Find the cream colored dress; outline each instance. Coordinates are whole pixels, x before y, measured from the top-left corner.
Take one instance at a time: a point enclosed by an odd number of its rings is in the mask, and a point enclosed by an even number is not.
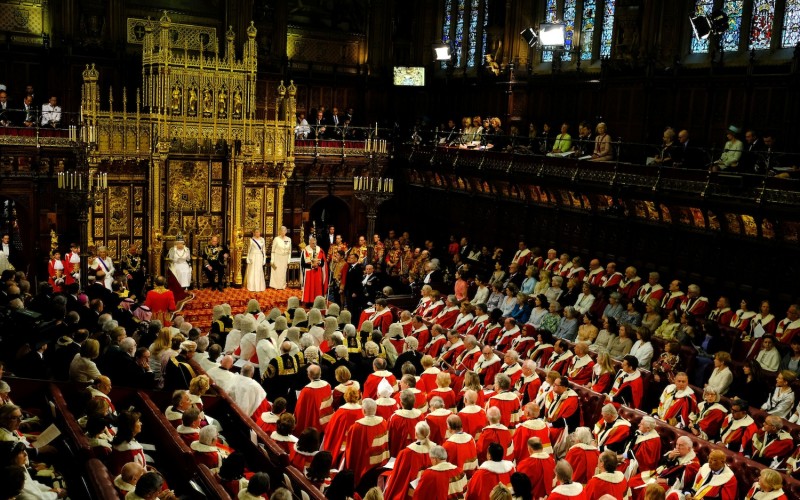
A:
[[[265,262],[265,241],[263,237],[257,238],[250,238],[249,247],[247,257],[246,287],[249,291],[260,292],[266,290],[266,285],[263,266]]]
[[[288,264],[291,253],[291,239],[287,236],[282,237],[278,236],[274,238],[272,245],[271,260],[272,267],[270,277],[269,287],[276,289],[285,289],[287,286],[287,274]]]

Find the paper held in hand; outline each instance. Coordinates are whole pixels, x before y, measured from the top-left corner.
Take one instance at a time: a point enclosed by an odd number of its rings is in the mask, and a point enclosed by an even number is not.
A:
[[[56,424],[52,424],[42,432],[32,444],[33,447],[37,449],[41,448],[49,444],[61,434],[60,430],[54,425]]]

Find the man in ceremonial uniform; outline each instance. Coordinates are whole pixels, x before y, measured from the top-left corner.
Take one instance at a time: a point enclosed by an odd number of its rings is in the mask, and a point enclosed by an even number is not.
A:
[[[642,470],[630,479],[629,484],[632,493],[631,500],[642,500],[644,497],[646,484],[656,481],[666,489],[677,482],[686,487],[693,484],[695,476],[700,467],[700,463],[692,447],[692,440],[687,436],[681,436],[676,441],[676,448],[664,454],[664,464],[658,467],[654,472]]]
[[[444,334],[446,330],[440,325],[434,324],[431,329],[432,337],[429,342],[422,347],[424,352],[435,360],[438,359],[440,353],[447,342],[447,338]]]
[[[143,298],[146,268],[144,258],[139,253],[138,245],[132,244],[129,248],[127,254],[122,257],[120,261],[120,268],[127,281],[128,288],[137,299]]]
[[[589,264],[589,271],[583,278],[578,280],[589,284],[593,287],[597,288],[601,286],[603,279],[605,275],[605,269],[601,265],[599,259],[592,259]]]
[[[504,325],[499,337],[495,344],[495,349],[504,352],[510,348],[514,340],[520,336],[522,332],[518,326],[515,319],[510,317],[504,318]]]
[[[720,431],[720,444],[735,452],[749,454],[749,450],[753,436],[757,431],[757,427],[752,417],[748,413],[749,405],[746,401],[736,398],[731,403],[731,410],[723,422]]]
[[[478,467],[477,452],[477,447],[473,436],[463,430],[461,418],[457,415],[450,415],[447,419],[448,432],[449,436],[443,445],[452,463],[470,477]]]
[[[452,367],[456,367],[458,362],[458,358],[466,349],[465,341],[462,341],[459,333],[455,330],[451,330],[447,332],[447,342],[441,355],[440,360],[443,368]],[[462,370],[465,368],[463,367],[457,369]],[[473,344],[472,348],[476,348]]]
[[[363,394],[365,398],[375,398],[378,394],[378,386],[382,380],[386,380],[395,392],[398,388],[396,379],[392,373],[386,370],[386,360],[382,358],[376,358],[373,362],[373,373],[369,374],[364,384]]]
[[[301,265],[304,273],[302,302],[312,304],[317,296],[326,296],[327,280],[325,265],[325,254],[322,249],[316,245],[316,238],[313,236],[309,236],[309,244],[301,251]]]
[[[569,345],[564,339],[559,339],[554,344],[552,353],[549,360],[545,363],[543,361],[543,369],[548,372],[551,371],[556,371],[562,374],[566,374],[570,364],[573,354],[569,349]]]
[[[772,468],[779,468],[781,463],[792,454],[795,447],[791,434],[783,430],[783,420],[779,417],[770,415],[765,418],[761,431],[753,435],[751,446],[750,445],[752,459]]]
[[[598,471],[586,484],[585,493],[587,499],[598,499],[604,496],[609,496],[616,499],[620,499],[625,498],[628,490],[628,483],[623,472],[615,469],[617,469],[617,457],[615,453],[611,451],[605,451],[599,456]]]
[[[494,352],[489,345],[483,347],[481,356],[474,365],[474,370],[479,376],[482,385],[492,385],[494,382],[494,378],[499,371],[502,363],[499,357]]]
[[[436,316],[432,318],[431,323],[434,325],[438,325],[445,329],[449,329],[453,328],[457,319],[459,312],[459,303],[455,295],[452,294],[447,296],[445,307]]]
[[[228,250],[224,245],[220,244],[218,236],[214,235],[204,250],[203,259],[203,269],[209,283],[210,288],[216,288],[223,292],[225,271],[230,255]]]
[[[574,356],[571,357],[567,370],[567,375],[574,384],[584,386],[590,382],[592,378],[593,369],[595,364],[589,355],[588,345],[584,342],[578,342],[574,347]]]
[[[347,268],[343,275],[342,289],[347,309],[352,313],[352,317],[357,321],[363,308],[363,288],[362,284],[363,276],[363,267],[358,261],[357,255],[351,253],[347,257]]]
[[[402,449],[397,455],[395,463],[383,494],[384,500],[404,500],[409,496],[411,483],[416,480],[419,474],[431,465],[429,455],[433,443],[429,440],[430,428],[426,422],[419,422],[415,425],[414,432],[415,440]]]
[[[598,447],[601,451],[612,450],[617,453],[621,453],[624,448],[630,434],[630,422],[619,416],[616,409],[613,404],[606,404],[601,410],[601,418],[594,427],[593,434]]]
[[[369,320],[372,321],[374,329],[381,332],[384,335],[388,333],[389,328],[393,321],[392,311],[388,307],[388,301],[383,298],[375,300],[374,313],[370,316]]]
[[[661,309],[665,315],[669,312],[674,310],[680,313],[682,305],[686,302],[687,298],[686,294],[680,289],[682,283],[678,280],[673,280],[669,285],[669,293],[664,296],[661,301]]]
[[[612,262],[608,262],[605,273],[601,279],[600,287],[609,291],[610,292],[616,290],[620,285],[622,281],[623,277],[622,273],[616,272],[616,263]]]
[[[725,296],[720,296],[716,304],[716,308],[711,311],[708,315],[708,319],[716,322],[721,326],[729,326],[732,319],[735,313],[731,310],[729,298]]]
[[[519,423],[521,406],[519,399],[515,393],[510,391],[511,387],[511,379],[505,374],[499,373],[495,378],[495,382],[494,387],[496,392],[490,397],[486,404],[487,416],[490,409],[496,407],[500,411],[501,417],[501,423],[508,428],[514,428]]]
[[[640,373],[638,369],[638,359],[634,356],[628,355],[623,358],[620,369],[616,375],[610,393],[606,396],[606,400],[617,405],[625,405],[639,410],[643,394],[643,381]]]
[[[531,453],[527,445],[531,438],[537,438],[541,448],[547,453],[552,453],[552,448],[549,438],[549,430],[545,421],[540,418],[540,407],[535,403],[528,403],[525,407],[524,420],[516,428],[512,440],[514,447],[514,453],[515,459],[518,464]]]
[[[390,456],[388,444],[388,427],[385,420],[375,415],[377,406],[374,400],[370,398],[365,398],[362,403],[364,417],[357,420],[351,427],[345,442],[345,468],[352,470],[355,478],[361,479],[372,469],[381,467],[387,463]]]
[[[688,313],[697,318],[705,318],[708,314],[710,310],[710,305],[707,297],[701,296],[700,286],[691,283],[687,288],[686,299],[680,305],[681,312]]]
[[[785,345],[790,345],[792,339],[800,330],[800,306],[795,304],[789,306],[785,318],[779,322],[775,331],[775,335],[778,340]]]
[[[286,398],[289,408],[293,409],[296,398],[292,388],[300,368],[299,362],[295,356],[291,355],[292,343],[288,341],[284,341],[281,345],[281,355],[271,360],[268,366],[264,385],[270,399],[274,401],[277,397],[282,397]]]
[[[698,412],[696,397],[693,390],[688,386],[688,376],[685,372],[680,372],[674,376],[674,383],[667,386],[663,391],[660,397],[659,405],[656,412],[657,417],[673,425],[681,423],[686,427],[690,421],[689,415]]]
[[[414,489],[413,500],[429,500],[433,499],[450,500],[458,500],[463,499],[467,483],[464,472],[455,464],[448,462],[448,457],[453,460],[443,446],[433,446],[429,454],[431,466],[422,472],[418,483]]]
[[[424,420],[422,412],[414,407],[416,400],[415,396],[410,390],[406,390],[401,393],[400,399],[402,408],[395,411],[388,423],[389,441],[389,449],[391,456],[396,456],[404,448],[413,441],[415,434],[414,429],[416,424]]]
[[[193,357],[197,347],[195,342],[187,340],[181,343],[179,353],[175,356],[171,357],[163,369],[164,389],[170,391],[180,389],[189,389],[189,385],[191,381],[196,375],[194,370],[189,362]]]
[[[517,471],[524,474],[530,478],[532,487],[532,498],[539,499],[548,496],[552,490],[556,464],[552,454],[545,451],[541,439],[537,437],[531,437],[527,439],[526,447],[527,455],[522,459],[517,461]]]
[[[332,400],[332,390],[330,385],[321,379],[321,368],[317,365],[310,365],[307,369],[308,378],[310,382],[300,391],[294,413],[297,419],[296,434],[309,427],[315,427],[320,433],[324,433],[333,413]]]
[[[568,460],[561,460],[556,464],[555,471],[556,480],[558,484],[553,489],[551,493],[547,498],[550,500],[583,500],[587,498],[585,494],[583,486],[578,480],[576,476],[573,472],[573,467]]]
[[[511,262],[517,264],[519,268],[523,268],[527,267],[527,265],[531,258],[531,252],[527,247],[525,241],[520,241],[518,245],[518,250],[513,257]]]
[[[724,453],[719,450],[714,450],[708,454],[708,463],[702,466],[698,472],[693,483],[684,485],[683,490],[685,493],[685,500],[707,499],[734,500],[738,498],[737,488],[738,484],[736,476],[732,470],[726,465],[726,458]]]
[[[638,296],[638,292],[643,283],[641,279],[637,274],[637,268],[630,266],[626,268],[624,277],[619,284],[618,290],[622,296],[629,302],[634,300]]]
[[[509,390],[515,386],[522,375],[522,368],[519,362],[519,355],[518,351],[513,349],[506,351],[503,357],[504,362],[498,374],[506,375],[510,380],[510,385]]]
[[[512,462],[504,459],[504,450],[502,445],[494,442],[489,445],[487,450],[488,458],[478,469],[471,478],[467,486],[466,500],[484,500],[490,498],[490,494],[492,490],[497,484],[510,485],[510,477],[514,470],[514,466]]]
[[[637,294],[639,302],[646,304],[650,299],[657,301],[659,304],[666,293],[662,286],[659,282],[660,276],[658,272],[650,272],[648,276],[648,282],[639,288]]]
[[[366,264],[366,260],[368,252],[368,247],[364,236],[359,236],[358,245],[354,245],[350,250],[349,255],[354,255],[356,258],[358,263],[362,265],[362,266]]]

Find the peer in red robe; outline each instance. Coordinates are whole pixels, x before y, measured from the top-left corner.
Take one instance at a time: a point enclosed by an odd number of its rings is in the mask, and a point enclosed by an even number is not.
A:
[[[724,420],[720,430],[720,443],[732,451],[740,453],[745,453],[749,451],[753,435],[757,432],[758,428],[753,419],[750,415],[746,415],[738,419],[735,418],[731,412]],[[731,410],[735,409],[735,405]]]
[[[653,471],[657,468],[661,455],[661,441],[660,436],[655,429],[647,430],[647,426],[640,422],[639,427],[634,439],[630,440],[623,454],[624,460],[619,470],[625,470],[628,466],[630,458],[634,458],[637,462],[637,470],[640,472],[649,471]]]
[[[424,419],[420,410],[414,409],[400,409],[395,411],[388,423],[389,449],[391,456],[396,457],[399,452],[409,444],[414,441],[415,433],[415,425]]]
[[[176,309],[175,297],[172,291],[164,288],[163,278],[160,277],[156,279],[156,287],[147,293],[144,305],[150,308],[152,315],[152,319],[162,321],[163,326],[169,326],[170,313]]]
[[[441,326],[445,331],[453,328],[460,312],[458,307],[455,302],[451,302],[450,299],[455,297],[448,297],[445,308],[442,309],[436,316],[432,318],[432,324]]]
[[[622,362],[622,369],[618,371],[611,389],[609,393],[609,398],[616,406],[625,405],[632,408],[639,409],[641,404],[644,390],[642,377],[638,369],[630,365],[628,360],[634,357],[626,356]]]
[[[499,373],[503,374],[509,377],[511,381],[510,387],[514,387],[522,375],[522,369],[520,365],[513,356],[510,357],[507,353],[504,360],[504,363],[501,367]]]
[[[688,385],[688,379],[685,374],[680,374],[675,377],[681,379],[684,386],[681,390],[674,384],[670,384],[663,390],[661,394],[657,411],[658,418],[674,425],[680,423],[687,426],[690,420],[689,415],[697,412],[697,401],[693,390]]]
[[[504,389],[503,391],[494,393],[489,399],[486,404],[486,411],[495,406],[500,410],[501,416],[501,423],[508,428],[514,428],[520,422],[520,414],[521,408],[519,399],[515,393]]]
[[[544,497],[550,494],[553,488],[553,482],[555,475],[555,460],[551,454],[542,450],[532,452],[530,455],[517,462],[517,471],[526,475],[531,479],[533,498],[536,499]],[[525,449],[531,451],[527,447]]]
[[[542,382],[540,378],[531,365],[530,369],[525,368],[525,363],[523,363],[523,371],[522,375],[515,385],[515,390],[519,395],[521,404],[523,405],[535,401],[538,391],[541,386]]]
[[[503,484],[510,487],[510,477],[514,470],[512,462],[505,460],[491,460],[483,463],[473,475],[468,483],[465,500],[484,500],[488,499],[493,488],[498,484]]]
[[[570,447],[564,459],[573,467],[573,481],[577,483],[585,484],[592,476],[596,468],[600,452],[596,447],[589,444],[577,443]]]
[[[333,414],[332,401],[332,390],[329,383],[318,378],[321,374],[320,367],[312,364],[309,368],[309,378],[314,377],[311,382],[304,387],[299,394],[294,413],[297,420],[295,431],[297,435],[308,427],[314,427],[323,434]]]
[[[776,431],[774,426],[770,427],[769,418],[780,419],[773,416],[766,419],[763,427],[765,430],[760,431],[753,435],[750,450],[752,459],[768,466],[774,462],[780,463],[791,455],[795,447],[792,436],[788,432],[781,430]]]
[[[372,321],[374,329],[379,331],[385,335],[388,333],[390,326],[393,322],[393,318],[391,309],[388,306],[385,299],[376,299],[375,312],[368,319]]]
[[[428,403],[435,397],[441,397],[444,403],[444,408],[452,410],[456,409],[457,403],[457,396],[455,392],[449,387],[438,387],[432,390],[428,390],[426,398]]]
[[[744,500],[788,500],[786,493],[780,488],[767,492],[762,490],[758,481],[753,483]]]
[[[697,413],[690,416],[691,423],[689,429],[691,431],[697,431],[698,437],[713,441],[717,441],[721,427],[728,413],[728,409],[718,402],[720,397],[715,394],[708,394],[706,397],[710,399],[716,399],[716,401],[704,401],[699,404]]]
[[[187,426],[182,424],[177,427],[176,431],[187,446],[191,446],[191,444],[199,439],[199,427],[195,427]]]
[[[420,473],[431,465],[429,455],[431,444],[428,440],[413,442],[398,453],[390,476],[383,494],[384,500],[405,500],[413,494],[409,484],[416,479]]]
[[[588,348],[583,344],[579,344],[574,347],[576,354],[570,360],[567,370],[567,374],[571,382],[577,385],[583,386],[591,381],[595,362],[591,358],[588,353]],[[584,354],[577,354],[582,351]]]
[[[552,453],[552,446],[549,439],[549,429],[545,421],[539,418],[527,419],[517,426],[514,433],[512,441],[514,448],[514,455],[515,459],[518,464],[524,459],[528,457],[530,453],[528,449],[528,442],[530,438],[539,438],[542,445],[542,448],[545,453]]]
[[[488,420],[484,409],[476,404],[467,404],[462,410],[458,412],[458,416],[461,418],[464,431],[474,437],[476,437],[487,424]]]
[[[444,335],[442,330],[435,325],[432,329],[432,337],[427,344],[420,346],[423,353],[429,355],[435,360],[437,359],[447,343],[447,337]]]
[[[667,458],[666,464],[658,468],[655,473],[648,471],[641,472],[631,477],[629,483],[632,500],[642,500],[644,497],[645,486],[653,478],[666,489],[679,480],[684,486],[686,490],[694,481],[695,476],[700,468],[700,463],[695,453],[691,447],[691,439],[685,445],[685,455],[675,455],[673,459]],[[679,439],[676,450],[680,451],[681,444]],[[669,458],[669,453],[664,456]]]
[[[433,410],[425,416],[425,422],[427,422],[430,428],[430,441],[442,446],[446,439],[447,429],[447,418],[453,414],[448,408],[439,408]]]
[[[613,450],[618,453],[622,451],[629,436],[630,436],[631,428],[630,422],[619,416],[615,412],[611,415],[604,415],[595,425],[593,429],[593,433],[598,448],[602,451],[609,449]]]
[[[561,386],[554,388],[553,394],[555,398],[552,404],[547,407],[545,414],[545,420],[551,425],[550,432],[550,442],[554,444],[558,442],[564,431],[571,432],[580,424],[580,412],[579,399],[577,394],[574,390]],[[560,394],[555,391],[562,391]]]
[[[398,388],[395,376],[390,372],[385,369],[387,363],[381,358],[377,358],[373,364],[375,371],[369,375],[364,383],[363,396],[364,399],[369,398],[376,399],[378,396],[378,386],[383,379],[386,379],[388,383],[392,386],[393,391],[397,391]],[[378,367],[382,365],[382,369]]]
[[[388,446],[388,425],[382,418],[372,415],[368,415],[356,421],[352,426],[349,433],[346,437],[345,468],[352,470],[355,478],[361,478],[373,468],[381,467],[387,463],[390,456]],[[375,412],[373,407],[372,411],[367,410],[365,413]]]
[[[356,403],[345,403],[338,409],[333,414],[328,424],[324,437],[322,445],[322,449],[330,452],[333,458],[332,464],[338,465],[340,460],[344,453],[345,449],[345,444],[352,425],[358,420],[364,417],[363,411],[360,404]]]
[[[587,500],[597,500],[604,495],[610,495],[616,499],[620,499],[624,498],[628,489],[628,482],[625,478],[624,473],[620,471],[612,472],[601,472],[592,477],[586,485],[584,492]]]
[[[575,482],[567,484],[560,484],[553,488],[552,492],[547,498],[547,500],[586,500],[585,493],[583,487],[580,483]]]
[[[377,408],[376,415],[377,415],[383,418],[388,422],[392,416],[400,407],[398,399],[391,397],[381,397],[376,400]]]
[[[480,357],[474,365],[474,370],[478,375],[483,386],[494,385],[494,378],[499,371],[501,366],[501,360],[492,350],[489,346],[485,346]]]
[[[327,281],[327,277],[325,261],[325,254],[322,249],[316,246],[316,240],[313,236],[309,238],[309,244],[301,251],[301,264],[304,273],[302,302],[307,303],[312,303],[317,296],[327,296],[326,289]]]
[[[469,434],[460,430],[454,431],[451,429],[452,433],[443,445],[448,455],[448,459],[458,468],[470,477],[478,467],[477,450],[476,444],[474,438]]]
[[[487,453],[490,445],[494,443],[500,444],[505,452],[503,458],[510,461],[514,459],[514,451],[511,431],[505,425],[498,423],[489,423],[481,432],[476,445],[479,463],[487,460]]]
[[[448,500],[460,500],[464,498],[464,492],[467,485],[467,481],[463,472],[456,466],[446,461],[436,461],[436,463],[422,472],[417,485],[414,489],[413,500],[431,500],[435,499]]]
[[[723,452],[719,450],[714,450],[709,455],[709,463],[703,465],[698,472],[690,489],[684,486],[684,490],[690,491],[694,498],[717,498],[721,500],[735,500],[739,498],[737,493],[738,485],[737,479],[734,473],[725,463],[725,456]],[[715,459],[718,465],[721,465],[721,469],[712,470],[711,466]],[[713,458],[715,454],[719,454],[718,458]]]

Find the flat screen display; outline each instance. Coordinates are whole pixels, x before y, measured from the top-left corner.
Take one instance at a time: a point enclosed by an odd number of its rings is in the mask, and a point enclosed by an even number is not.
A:
[[[425,67],[394,67],[394,75],[393,82],[395,86],[424,86],[425,82]]]

